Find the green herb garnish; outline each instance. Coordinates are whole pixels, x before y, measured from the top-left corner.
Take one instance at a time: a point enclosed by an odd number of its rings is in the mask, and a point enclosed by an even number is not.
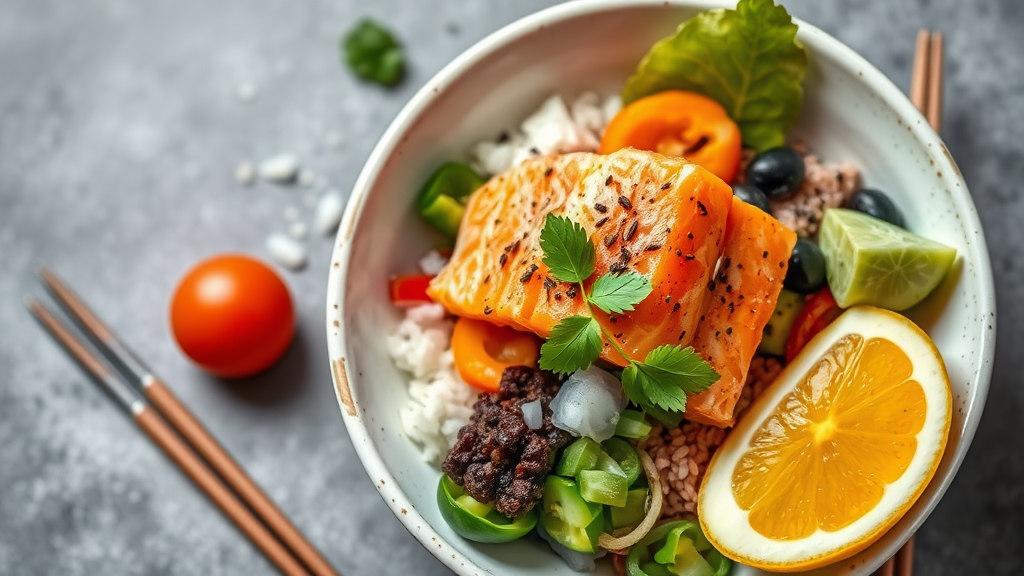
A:
[[[404,56],[400,46],[387,28],[369,18],[363,18],[344,37],[342,44],[344,58],[353,71],[361,78],[391,87],[401,79],[404,68]]]
[[[784,7],[775,5],[773,0],[740,0],[735,10],[717,9],[706,11],[681,24],[675,35],[658,41],[643,59],[623,90],[624,103],[662,91],[676,89],[701,93],[721,103],[740,127],[744,144],[760,151],[784,145],[786,132],[798,116],[803,94],[802,81],[807,65],[807,51],[796,38],[797,27]]]
[[[593,316],[593,306],[609,314],[631,311],[651,293],[652,287],[648,278],[637,273],[605,274],[597,278],[588,292],[582,283],[595,273],[596,251],[585,230],[567,217],[548,215],[540,235],[540,245],[544,253],[543,262],[557,280],[579,285],[588,314],[565,318],[556,325],[541,348],[540,365],[542,369],[566,375],[587,368],[597,360],[603,348],[602,338],[631,363],[622,372],[623,391],[631,401],[667,425],[677,425],[686,405],[686,396],[704,390],[720,378],[713,368],[690,347],[663,345],[651,351],[641,363],[633,360]]]

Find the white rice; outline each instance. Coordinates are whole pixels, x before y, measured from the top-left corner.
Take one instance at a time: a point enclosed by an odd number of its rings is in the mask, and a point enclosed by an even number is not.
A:
[[[474,169],[483,174],[490,175],[501,173],[533,156],[597,150],[605,126],[611,118],[621,107],[621,99],[616,94],[603,100],[594,92],[584,92],[567,106],[562,97],[556,94],[547,99],[538,110],[524,120],[518,130],[505,132],[497,141],[489,140],[480,142],[470,148],[471,164]]]
[[[404,434],[419,446],[425,460],[437,464],[455,442],[459,429],[467,423],[473,413],[472,407],[479,393],[463,381],[454,366],[451,349],[451,336],[454,323],[440,304],[426,304],[407,309],[405,318],[387,340],[388,351],[397,367],[411,375],[409,386],[409,400],[399,412]]]

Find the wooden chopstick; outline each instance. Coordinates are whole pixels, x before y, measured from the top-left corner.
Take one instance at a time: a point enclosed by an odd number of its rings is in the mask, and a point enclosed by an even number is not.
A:
[[[308,576],[308,572],[274,536],[172,430],[168,424],[129,387],[121,377],[81,342],[74,332],[36,299],[31,298],[26,302],[29,310],[48,332],[118,404],[128,411],[137,425],[157,444],[264,554],[283,573],[290,576]]]
[[[37,271],[42,282],[60,304],[78,323],[85,333],[105,356],[128,373],[127,378],[206,462],[292,551],[316,576],[339,576],[330,565],[205,428],[152,371],[113,334],[72,290],[54,274],[41,266]]]
[[[919,30],[916,45],[910,92],[912,102],[925,116],[934,130],[939,131],[941,127],[942,117],[944,73],[944,41],[941,33],[924,30]]]
[[[941,128],[942,118],[944,71],[943,40],[942,33],[921,29],[917,36],[910,92],[911,101],[925,116],[929,123],[937,133]],[[876,572],[873,576],[912,576],[913,568],[914,536],[912,536],[903,547]]]

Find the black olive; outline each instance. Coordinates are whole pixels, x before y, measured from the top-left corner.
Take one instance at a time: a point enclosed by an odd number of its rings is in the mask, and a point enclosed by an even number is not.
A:
[[[817,291],[824,285],[826,278],[824,255],[816,243],[804,238],[798,238],[789,261],[789,266],[784,282],[784,287],[794,292],[805,294]]]
[[[890,223],[903,228],[904,224],[902,214],[889,197],[882,192],[874,189],[862,189],[857,191],[848,198],[845,204],[846,208],[861,212]]]
[[[768,199],[764,192],[752,185],[748,184],[736,184],[732,186],[734,195],[743,201],[757,207],[766,213],[770,213]]]
[[[787,197],[797,191],[804,180],[805,172],[805,165],[802,156],[790,147],[779,147],[764,152],[755,157],[748,166],[746,170],[746,181],[760,189],[771,199],[779,199]]]

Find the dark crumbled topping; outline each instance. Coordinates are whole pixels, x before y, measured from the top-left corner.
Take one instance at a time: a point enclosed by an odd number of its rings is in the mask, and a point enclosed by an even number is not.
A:
[[[612,175],[609,175],[606,179],[605,184],[606,186],[610,186],[612,184],[613,180],[613,179]]]
[[[603,242],[606,248],[610,248],[615,242],[618,236],[617,234],[612,234],[604,237]]]
[[[687,233],[687,238],[691,240],[695,239],[694,238],[692,231]]]
[[[627,210],[632,210],[632,204],[630,200],[626,197],[621,194],[618,198],[618,202],[620,206]]]
[[[607,212],[607,206],[601,203],[595,203],[594,206],[595,210],[603,214]]]
[[[650,244],[643,249],[646,251],[654,251],[659,250],[662,246],[663,245],[657,244]]]
[[[707,216],[708,212],[705,206],[699,201],[697,201],[697,207],[699,211],[701,216]]]
[[[763,258],[767,258],[769,253],[767,252],[769,251],[763,251],[762,256]]]
[[[553,278],[549,277],[545,277],[544,280],[544,285],[545,289],[549,289],[554,288],[557,284]]]
[[[678,257],[682,257],[682,253],[681,249],[676,249],[676,256]]]
[[[691,253],[692,254],[686,254],[685,259],[686,260],[693,260],[695,259],[695,255]]]
[[[716,287],[716,281],[712,280],[708,282],[707,287],[709,291],[714,291]]]
[[[567,290],[566,294],[570,299],[574,299],[578,294],[578,292],[576,286],[572,286]]]
[[[504,267],[507,262],[508,258],[507,259],[507,254],[504,253],[499,256],[499,262],[501,267]]]
[[[487,306],[485,306],[483,312],[486,315],[490,315],[493,311],[491,307]]]
[[[553,168],[551,167],[549,167],[545,170],[544,175],[546,177],[550,177],[553,172]]]
[[[681,305],[679,302],[675,302],[672,308],[673,313],[674,312],[678,311],[681,307]]]
[[[731,335],[733,331],[732,327],[728,327],[726,330],[726,334],[729,335]]]
[[[671,186],[671,182],[666,182],[661,186],[661,190],[666,190],[670,188]]]
[[[494,503],[498,512],[509,518],[514,518],[529,512],[538,502],[542,494],[544,480],[560,450],[572,441],[571,434],[553,426],[549,405],[561,385],[556,375],[527,367],[512,367],[504,371],[498,392],[482,393],[474,406],[474,413],[469,423],[460,430],[456,443],[448,453],[441,468],[456,484],[463,486],[474,499],[486,503]],[[521,405],[536,400],[542,401],[543,425],[539,430],[531,430],[523,419]]]
[[[638,227],[638,221],[634,220],[625,231],[623,231],[622,237],[624,241],[628,242],[632,239],[636,232]]]
[[[602,218],[596,222],[595,223],[595,227],[598,228],[602,227],[607,222],[609,218],[607,217],[603,217],[605,218]]]
[[[686,149],[683,153],[683,157],[694,154],[700,150],[709,142],[709,138],[706,136],[701,136],[695,143]]]
[[[531,264],[530,266],[519,279],[521,283],[527,283],[531,280],[532,276],[539,267],[535,264]]]

